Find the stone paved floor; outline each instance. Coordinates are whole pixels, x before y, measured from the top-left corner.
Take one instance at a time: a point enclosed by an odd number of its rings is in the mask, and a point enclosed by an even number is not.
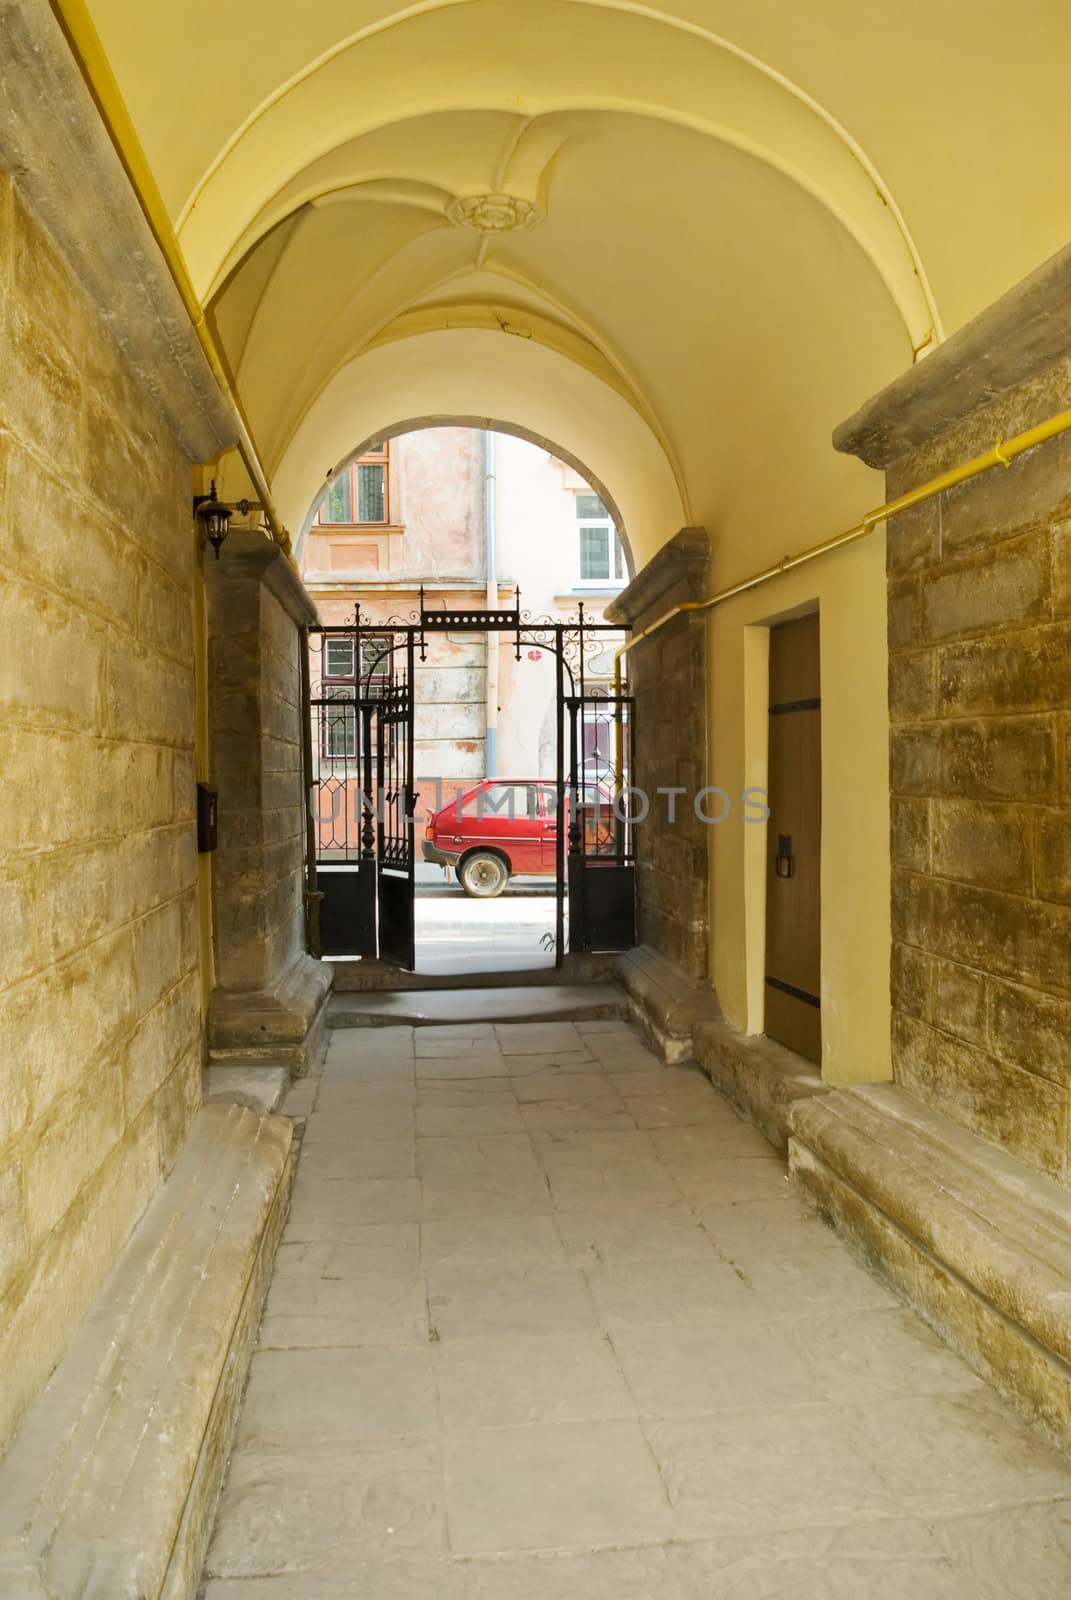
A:
[[[206,1600],[766,1600],[1066,1600],[1071,1590],[1071,1480],[1066,1463],[1028,1430],[864,1270],[795,1197],[780,1161],[700,1076],[660,1066],[622,1022],[336,1030],[322,1080],[297,1086],[297,1110],[312,1105],[294,1196],[207,1565]]]

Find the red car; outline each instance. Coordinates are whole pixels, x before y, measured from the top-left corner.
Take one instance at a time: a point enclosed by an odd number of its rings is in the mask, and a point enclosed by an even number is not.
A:
[[[510,877],[517,874],[552,876],[556,873],[557,824],[555,783],[544,779],[489,778],[481,781],[429,817],[423,842],[423,860],[453,868],[464,891],[472,897],[493,898],[502,893]],[[613,844],[612,794],[600,784],[585,783],[583,809],[590,812],[589,828],[594,829],[598,848]]]

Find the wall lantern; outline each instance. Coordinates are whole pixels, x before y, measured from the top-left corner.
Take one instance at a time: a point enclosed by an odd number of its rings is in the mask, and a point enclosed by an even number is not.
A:
[[[244,516],[253,510],[262,510],[260,503],[245,499],[231,503],[222,502],[217,495],[216,484],[213,478],[209,494],[194,496],[193,509],[205,539],[212,545],[217,561],[220,555],[220,549],[227,536],[232,515],[237,512]]]

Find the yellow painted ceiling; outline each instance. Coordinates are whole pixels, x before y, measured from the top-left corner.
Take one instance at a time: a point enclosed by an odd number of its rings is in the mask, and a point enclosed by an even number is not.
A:
[[[263,455],[299,521],[325,468],[364,436],[420,415],[486,415],[549,437],[580,455],[569,429],[599,436],[601,477],[621,503],[634,544],[652,550],[685,518],[715,534],[719,580],[821,535],[881,496],[868,472],[832,454],[829,431],[850,409],[1066,242],[1071,222],[1063,137],[1071,16],[1066,0],[1024,0],[1013,14],[992,0],[671,0],[668,9],[608,0],[447,0],[392,8],[378,0],[227,0],[89,0],[92,18],[177,232],[196,290],[209,307]],[[491,193],[531,208],[533,226],[496,235],[459,225],[457,204]],[[612,473],[633,482],[641,457],[651,471],[647,491],[618,495]]]

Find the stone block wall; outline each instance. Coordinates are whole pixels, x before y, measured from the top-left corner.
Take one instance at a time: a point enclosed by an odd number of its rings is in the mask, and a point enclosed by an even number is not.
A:
[[[637,868],[637,928],[639,941],[669,958],[691,978],[706,978],[709,968],[708,831],[694,810],[694,798],[704,784],[707,727],[706,696],[706,617],[683,614],[636,647],[628,663],[635,711],[635,784],[650,798],[651,810],[645,823],[636,830]],[[670,822],[667,797],[656,792],[668,787],[681,787]]]
[[[629,687],[634,699],[634,785],[648,797],[651,811],[636,831],[638,941],[674,962],[688,977],[706,979],[709,969],[709,831],[695,812],[694,798],[707,782],[707,631],[705,614],[681,614],[635,646],[628,656]],[[637,633],[682,600],[702,597],[710,549],[705,529],[682,529],[606,610],[607,621],[628,621]],[[676,797],[672,822],[669,797],[656,792],[673,786],[686,791]]]
[[[133,379],[57,253],[5,175],[0,171],[0,758],[4,802],[0,810],[0,1036],[0,1451],[57,1360],[152,1194],[175,1160],[200,1097],[202,1051],[197,979],[191,610],[195,551],[189,511],[190,466],[146,393]]]
[[[895,1079],[918,1096],[1052,1177],[1069,1181],[1069,1088],[1071,1084],[1071,437],[1066,435],[894,519],[888,536],[893,889],[893,1047]],[[1050,416],[1066,405],[1067,363],[1060,363],[975,409],[966,420],[907,450],[888,471],[891,496]]]
[[[219,844],[212,858],[213,945],[216,985],[209,1007],[209,1047],[213,1059],[271,1058],[302,1071],[308,1062],[309,1032],[320,1013],[331,972],[307,955],[304,889],[303,713],[301,687],[302,623],[315,620],[315,608],[281,548],[256,531],[232,530],[217,561],[206,563],[211,771],[218,792]]]

